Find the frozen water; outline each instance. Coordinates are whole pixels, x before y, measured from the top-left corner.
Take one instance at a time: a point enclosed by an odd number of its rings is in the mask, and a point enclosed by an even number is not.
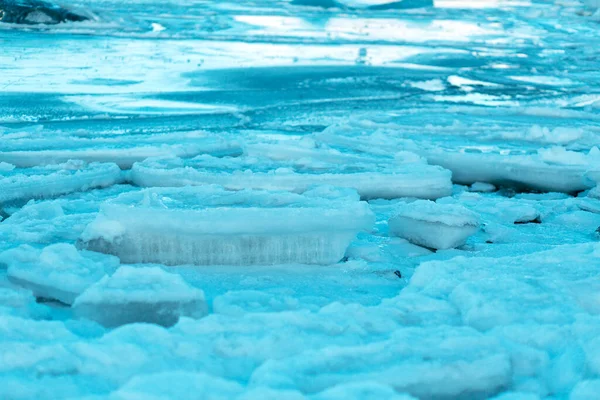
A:
[[[600,376],[599,241],[600,213],[599,168],[600,116],[597,3],[581,0],[539,1],[391,0],[121,1],[63,0],[60,7],[91,19],[26,25],[0,22],[0,191],[0,398],[13,400],[259,399],[581,399],[597,397]],[[393,234],[399,226],[426,238],[419,246]],[[91,245],[132,262],[119,268],[115,257],[78,248]],[[434,241],[458,246],[436,252],[429,248]],[[38,11],[28,22],[54,22]],[[15,11],[0,0],[2,18]],[[395,224],[403,211],[410,223]],[[461,246],[466,226],[474,230]],[[416,203],[419,197],[436,203]]]
[[[273,192],[256,190],[228,191],[218,186],[209,185],[198,187],[152,189],[124,194],[102,206],[99,216],[86,228],[81,237],[82,245],[89,249],[116,255],[124,262],[153,262],[165,264],[229,265],[274,264],[298,263],[305,264],[333,264],[341,259],[351,240],[362,230],[370,230],[374,222],[374,216],[365,202],[359,202],[356,192],[349,190],[339,191],[333,188],[319,187],[300,195],[287,192]]]
[[[123,266],[110,276],[105,276],[97,282],[90,286],[77,297],[73,305],[74,311],[77,316],[94,320],[108,327],[112,327],[135,322],[142,322],[153,323],[166,326],[174,325],[181,316],[200,318],[207,313],[203,291],[191,287],[178,275],[168,273],[159,268],[138,268]]]
[[[117,164],[121,169],[130,169],[134,162],[157,156],[192,157],[201,154],[211,154],[217,156],[233,156],[241,154],[240,142],[222,135],[195,131],[172,134],[141,134],[103,133],[80,131],[70,134],[37,127],[36,128],[7,130],[0,145],[0,159],[21,168],[63,163],[69,160],[82,160],[86,162],[108,162]]]
[[[116,257],[85,251],[80,252],[71,244],[54,244],[40,250],[27,246],[23,246],[0,254],[0,263],[4,261],[8,268],[7,273],[9,280],[32,291],[36,297],[52,299],[68,304],[72,304],[76,297],[92,284],[98,281],[108,273],[112,273],[119,266],[119,261]]]
[[[438,204],[431,201],[422,200],[399,206],[395,214],[388,222],[390,235],[400,236],[416,244],[435,249],[447,249],[457,247],[464,244],[467,238],[479,230],[479,221],[476,214],[459,205]]]
[[[301,158],[294,162],[285,163],[256,158],[227,158],[219,159],[202,156],[190,160],[172,159],[147,160],[141,163],[136,163],[132,170],[131,179],[137,185],[146,187],[159,186],[176,186],[218,184],[230,190],[253,189],[286,190],[300,193],[317,184],[325,184],[356,189],[363,199],[410,197],[433,199],[449,195],[451,191],[450,172],[439,167],[426,165],[418,159],[414,162],[391,161],[383,164],[376,164],[367,159],[362,163],[344,164],[332,164],[314,157]]]
[[[24,202],[34,198],[47,198],[78,191],[85,191],[92,188],[111,186],[121,180],[121,172],[117,165],[108,163],[94,163],[88,164],[81,162],[69,161],[65,163],[35,168],[22,169],[18,168],[10,169],[6,168],[0,172],[0,205],[19,201]]]

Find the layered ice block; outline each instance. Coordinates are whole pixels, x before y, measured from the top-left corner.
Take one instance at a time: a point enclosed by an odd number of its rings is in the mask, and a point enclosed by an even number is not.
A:
[[[253,190],[230,191],[218,186],[209,185],[200,187],[166,188],[155,188],[124,194],[102,206],[99,215],[85,230],[80,239],[80,245],[88,249],[118,256],[124,263],[159,263],[167,265],[193,264],[200,265],[258,265],[295,263],[328,265],[338,262],[344,255],[346,248],[359,231],[372,229],[375,218],[367,203],[359,201],[358,195],[353,191],[322,187],[311,189],[302,195],[288,192]]]
[[[30,130],[25,132],[15,131],[4,135],[0,148],[0,161],[7,162],[21,168],[62,163],[75,159],[87,162],[113,162],[123,169],[130,169],[134,162],[143,160],[149,157],[165,156],[180,157],[192,157],[202,154],[210,154],[214,156],[234,156],[242,154],[240,142],[224,136],[198,131],[163,134],[97,134],[91,135],[84,132],[78,135],[74,134],[48,133],[41,130]]]
[[[433,199],[450,195],[452,190],[451,173],[441,167],[428,165],[417,158],[410,161],[402,160],[387,160],[380,164],[363,162],[363,163],[336,164],[313,157],[291,161],[280,161],[258,157],[218,158],[207,156],[200,156],[193,159],[149,159],[134,165],[131,172],[131,179],[137,185],[145,187],[157,187],[217,184],[231,190],[250,189],[285,190],[300,193],[315,185],[324,184],[355,189],[363,199],[411,197]]]
[[[111,276],[106,276],[83,292],[75,301],[73,305],[75,314],[79,317],[94,320],[106,327],[112,327],[139,322],[152,323],[165,326],[172,326],[177,322],[180,316],[199,318],[207,314],[208,310],[203,291],[192,287],[185,282],[181,276],[167,272],[157,267],[151,267],[137,268],[129,266],[122,266]]]
[[[401,205],[395,210],[395,214],[388,222],[390,235],[402,237],[416,244],[433,249],[447,249],[457,247],[465,243],[467,238],[477,232],[479,228],[479,221],[477,215],[462,206],[453,204],[440,204],[430,201],[421,200]]]
[[[84,191],[94,188],[111,186],[121,180],[121,172],[118,166],[112,163],[95,163],[87,164],[81,161],[69,161],[65,163],[43,167],[25,168],[17,168],[13,165],[6,163],[0,163],[0,204],[5,203],[24,201],[34,198],[47,198],[78,191]]]

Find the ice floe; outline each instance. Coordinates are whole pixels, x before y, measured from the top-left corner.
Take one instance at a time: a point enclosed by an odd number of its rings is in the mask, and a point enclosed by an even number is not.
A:
[[[390,235],[400,236],[416,244],[435,249],[447,249],[457,247],[465,243],[466,239],[479,230],[479,220],[476,214],[459,205],[438,204],[432,201],[422,200],[398,206],[393,217],[388,221]]]
[[[199,318],[208,313],[203,292],[190,286],[178,275],[169,273],[157,267],[138,268],[126,266],[122,266],[113,275],[104,277],[89,287],[80,295],[76,298],[73,304],[74,311],[77,316],[94,320],[108,327],[112,327],[135,322],[145,322],[168,326],[175,324],[181,316]]]
[[[413,162],[391,161],[387,163],[374,164],[368,162],[344,164],[335,164],[310,158],[279,162],[268,159],[251,157],[225,158],[217,158],[206,156],[200,156],[193,159],[150,159],[133,165],[130,179],[137,185],[145,187],[178,186],[217,184],[231,190],[252,189],[285,190],[302,193],[312,186],[322,184],[356,189],[363,199],[410,197],[433,199],[449,195],[452,189],[450,172],[439,167],[428,165],[419,161]]]
[[[274,192],[258,190],[228,191],[217,185],[195,187],[152,189],[124,194],[102,206],[99,216],[86,228],[81,237],[81,245],[89,249],[116,255],[125,263],[153,262],[171,265],[183,264],[212,265],[216,264],[237,265],[298,263],[305,264],[333,264],[340,260],[349,244],[359,231],[370,230],[374,222],[374,217],[366,202],[360,202],[355,191],[323,187],[314,188],[301,195],[288,192]]]

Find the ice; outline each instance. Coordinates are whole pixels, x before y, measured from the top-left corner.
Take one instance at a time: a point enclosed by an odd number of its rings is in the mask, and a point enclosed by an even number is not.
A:
[[[138,322],[145,322],[168,326],[175,324],[181,316],[199,318],[207,314],[207,309],[203,292],[198,289],[190,287],[179,275],[168,273],[158,267],[151,267],[139,268],[127,266],[122,266],[113,275],[104,277],[89,287],[74,300],[73,307],[75,314],[81,318],[86,318],[96,321],[105,326],[111,327]]]
[[[449,195],[451,191],[450,172],[441,168],[421,163],[418,157],[410,162],[394,161],[378,164],[371,163],[368,159],[363,163],[335,164],[311,158],[297,160],[293,162],[280,162],[253,157],[227,158],[219,159],[205,156],[201,156],[190,160],[172,159],[154,159],[135,164],[132,169],[131,179],[137,185],[145,187],[160,186],[176,186],[218,184],[232,190],[253,189],[286,190],[300,193],[317,184],[325,184],[356,189],[363,199],[410,197],[433,199]]]
[[[476,214],[459,205],[438,204],[431,201],[422,200],[398,206],[394,216],[388,221],[390,235],[400,236],[416,244],[435,249],[448,249],[463,245],[469,237],[479,230],[479,220]]]
[[[121,181],[121,172],[117,164],[105,163],[94,163],[88,164],[76,161],[68,161],[66,163],[26,169],[16,168],[9,171],[0,171],[0,205],[15,202],[25,202],[34,198],[47,198],[78,191],[85,191],[93,188],[110,186]]]
[[[478,192],[482,192],[486,193],[489,192],[493,192],[497,190],[495,186],[491,184],[483,182],[476,182],[471,185],[471,191]]]
[[[124,194],[102,206],[100,214],[86,229],[81,236],[82,245],[89,249],[116,255],[124,262],[155,262],[170,265],[184,264],[211,265],[217,264],[234,265],[301,263],[308,264],[333,264],[340,260],[349,244],[359,231],[372,229],[374,217],[366,202],[359,202],[357,192],[326,187],[315,188],[302,195],[286,192],[275,192],[256,190],[229,191],[217,186],[209,185],[197,187],[150,189],[140,192]]]
[[[72,245],[64,243],[51,245],[41,250],[36,249],[29,246],[24,246],[0,254],[0,264],[4,259],[8,267],[7,275],[10,281],[32,291],[36,297],[57,300],[66,304],[72,304],[77,296],[94,283],[98,281],[108,273],[112,273],[119,266],[119,261],[116,257],[87,251],[79,251]]]
[[[216,156],[231,156],[240,155],[242,151],[239,141],[225,135],[213,134],[201,131],[179,132],[175,134],[129,134],[85,132],[67,133],[48,130],[39,127],[38,129],[18,130],[11,130],[4,134],[0,149],[0,160],[22,168],[58,164],[73,160],[82,160],[89,163],[96,162],[115,163],[122,169],[129,169],[136,162],[151,157],[191,157],[203,154],[210,154]]]

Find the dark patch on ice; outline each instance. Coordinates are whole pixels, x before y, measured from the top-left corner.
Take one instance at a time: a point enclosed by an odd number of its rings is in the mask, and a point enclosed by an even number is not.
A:
[[[35,297],[36,303],[40,304],[44,304],[50,306],[60,308],[70,308],[70,305],[69,305],[58,300],[52,298],[42,297]]]
[[[536,216],[534,219],[530,220],[518,220],[514,222],[515,225],[530,224],[541,224],[542,222],[540,218],[540,216]]]
[[[144,82],[137,80],[127,80],[100,78],[94,78],[96,79],[80,80],[73,80],[69,83],[76,84],[90,85],[101,86],[126,86],[138,84]]]
[[[37,0],[0,0],[0,22],[8,23],[29,25],[44,24],[58,24],[64,22],[78,22],[88,20],[89,18],[48,2]]]
[[[400,271],[399,270],[395,270],[397,271],[394,271],[394,273],[397,277],[401,279],[402,277],[402,275]]]

